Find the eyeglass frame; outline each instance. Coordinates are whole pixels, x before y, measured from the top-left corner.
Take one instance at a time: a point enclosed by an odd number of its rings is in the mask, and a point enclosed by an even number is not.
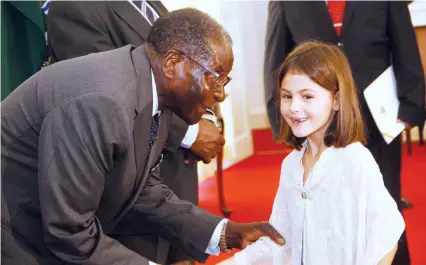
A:
[[[230,76],[222,74],[220,74],[213,70],[207,67],[200,63],[196,60],[187,54],[183,52],[179,51],[175,51],[178,53],[184,56],[185,56],[194,62],[206,71],[213,75],[216,79],[217,80],[222,76],[224,76],[226,81],[222,84],[219,85],[222,85],[224,88],[232,79]]]

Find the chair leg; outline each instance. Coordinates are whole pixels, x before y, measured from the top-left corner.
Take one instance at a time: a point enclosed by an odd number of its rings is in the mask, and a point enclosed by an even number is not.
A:
[[[406,140],[408,152],[409,155],[413,154],[412,153],[412,149],[411,134],[411,130],[409,129],[405,129],[406,135]]]
[[[424,145],[424,137],[423,133],[425,124],[424,122],[420,127],[419,125],[419,139],[420,145]]]

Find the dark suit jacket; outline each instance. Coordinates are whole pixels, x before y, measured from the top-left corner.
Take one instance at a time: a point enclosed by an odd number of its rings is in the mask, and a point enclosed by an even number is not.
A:
[[[136,49],[126,46],[119,49],[72,59],[52,65],[32,76],[9,95],[1,104],[1,134],[2,220],[2,263],[7,265],[106,264],[141,264],[146,260],[109,236],[123,217],[132,209],[132,215],[149,229],[177,245],[202,262],[208,257],[204,252],[220,218],[177,198],[161,181],[158,168],[152,171],[165,144],[172,116],[170,110],[164,109],[161,114],[158,137],[148,158],[147,153],[152,117],[152,82],[149,62],[142,46]]]
[[[300,1],[270,1],[268,11],[264,73],[265,89],[265,98],[267,106],[268,116],[276,139],[279,128],[280,116],[278,108],[279,102],[277,91],[277,76],[274,74],[286,57],[296,45],[306,40],[313,39],[340,45],[348,58],[359,93],[361,108],[368,127],[369,135],[373,140],[381,138],[380,134],[368,108],[362,93],[367,86],[389,66],[393,63],[398,87],[398,95],[400,102],[399,119],[414,125],[420,122],[420,114],[424,107],[424,91],[425,87],[422,67],[414,31],[406,2],[386,1],[347,1],[340,38],[336,33],[331,21],[327,6],[325,1],[304,2]]]
[[[60,61],[97,52],[118,48],[130,44],[138,46],[143,44],[148,35],[151,26],[133,6],[126,1],[96,1],[92,2],[70,1],[61,2],[53,1],[50,6],[47,23],[49,45],[53,61]],[[196,205],[198,204],[198,189],[197,160],[192,158],[188,165],[183,164],[187,150],[179,147],[188,128],[187,124],[174,114],[167,142],[167,150],[165,154],[161,176],[166,184],[179,198],[187,200]],[[169,253],[169,263],[190,258],[174,246],[170,249],[168,242],[152,234],[150,230],[137,230],[129,231],[127,228],[124,234],[119,235],[119,230],[114,236],[124,244],[151,260],[166,265],[166,259]],[[160,2],[153,1],[149,2],[161,16],[168,11]]]

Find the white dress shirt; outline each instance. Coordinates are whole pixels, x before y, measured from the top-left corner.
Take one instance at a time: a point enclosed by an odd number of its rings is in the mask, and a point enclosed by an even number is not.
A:
[[[390,252],[397,243],[405,227],[404,220],[394,201],[385,187],[379,168],[370,152],[361,143],[355,143],[343,148],[330,147],[323,152],[304,185],[303,178],[304,171],[302,163],[303,154],[306,148],[306,143],[301,151],[294,151],[285,158],[282,164],[280,183],[274,202],[270,222],[283,236],[286,240],[286,245],[279,246],[267,238],[262,238],[235,255],[233,259],[228,260],[223,264],[249,265],[261,264],[284,265],[317,265],[377,265],[384,255]]]

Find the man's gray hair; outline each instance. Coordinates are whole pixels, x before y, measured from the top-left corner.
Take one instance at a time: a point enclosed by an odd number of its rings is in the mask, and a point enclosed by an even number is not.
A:
[[[212,55],[212,51],[209,43],[213,42],[226,43],[232,44],[232,39],[222,25],[221,25],[214,19],[207,14],[199,10],[192,8],[186,8],[172,11],[157,19],[150,31],[147,40],[154,47],[158,53],[163,54],[172,49],[182,52],[207,65],[211,63]]]

